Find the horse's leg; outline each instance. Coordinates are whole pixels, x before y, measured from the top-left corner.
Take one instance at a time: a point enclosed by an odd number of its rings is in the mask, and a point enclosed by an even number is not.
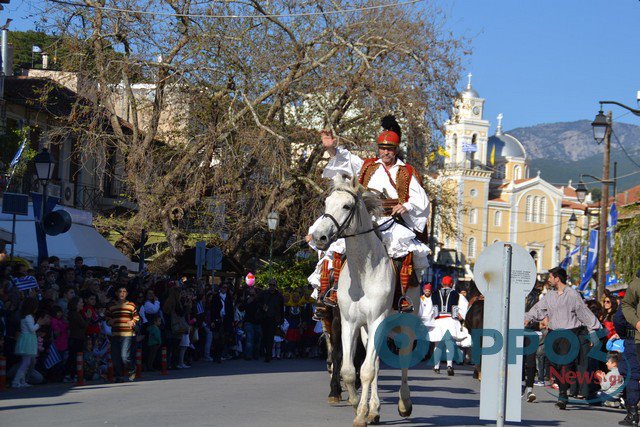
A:
[[[374,339],[367,339],[366,351],[367,350],[365,359],[360,371],[360,377],[362,388],[360,402],[356,411],[356,417],[354,420],[354,426],[366,426],[368,421],[367,417],[369,414],[369,398],[376,373],[375,365],[376,365],[377,354],[374,343]],[[376,329],[382,320],[378,319],[368,328],[369,336],[375,336]]]
[[[402,369],[401,380],[401,386],[399,392],[399,396],[398,409],[399,415],[406,418],[410,416],[412,412],[412,404],[408,382],[408,369],[404,368],[406,369]]]
[[[369,403],[369,413],[367,419],[368,424],[378,424],[380,420],[380,402],[378,394],[378,380],[380,359],[376,354],[374,368],[374,375],[373,380],[371,386],[371,395]]]
[[[342,364],[342,347],[340,343],[341,337],[341,331],[339,314],[337,312],[337,308],[332,310],[338,314],[333,316],[331,331],[331,343],[332,351],[329,357],[331,358],[333,369],[331,375],[330,387],[331,389],[328,399],[328,403],[331,404],[339,403],[341,400],[342,390],[340,382],[340,367]]]
[[[356,341],[358,337],[357,329],[348,323],[350,322],[343,321],[341,322],[342,328],[341,334],[342,350],[342,363],[340,373],[349,394],[349,403],[355,408],[358,403],[357,391],[355,386],[356,378],[356,372],[353,360]]]

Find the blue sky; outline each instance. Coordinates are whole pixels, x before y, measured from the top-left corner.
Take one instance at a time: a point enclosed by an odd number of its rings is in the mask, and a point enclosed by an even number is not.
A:
[[[473,86],[486,101],[485,117],[495,130],[496,115],[500,112],[504,113],[503,127],[507,129],[550,122],[586,119],[593,120],[598,109],[597,100],[612,99],[636,108],[636,93],[640,88],[640,53],[637,29],[640,22],[640,1],[634,0],[447,0],[422,3],[420,7],[430,7],[434,4],[442,8],[447,17],[446,28],[459,36],[469,36],[472,55],[465,58],[465,71],[461,77],[460,88],[464,88],[467,72],[473,73]],[[10,29],[19,30],[35,29],[34,13],[42,2],[37,0],[12,0],[0,14],[0,20],[10,17],[14,20]],[[640,125],[640,119],[614,106],[614,119]]]
[[[473,75],[473,86],[486,101],[485,116],[495,129],[496,117],[501,111],[504,115],[503,125],[505,129],[551,122],[586,119],[593,120],[598,110],[598,101],[605,99],[615,100],[637,109],[636,94],[640,87],[640,53],[637,29],[640,22],[640,2],[636,0],[597,1],[593,0],[510,0],[438,0],[434,3],[439,5],[448,17],[446,26],[457,35],[471,38],[470,48],[474,52],[466,60],[465,74],[470,71]],[[622,117],[624,110],[614,107],[612,111],[614,119],[640,125],[640,118],[628,114]],[[461,75],[461,89],[467,80]]]

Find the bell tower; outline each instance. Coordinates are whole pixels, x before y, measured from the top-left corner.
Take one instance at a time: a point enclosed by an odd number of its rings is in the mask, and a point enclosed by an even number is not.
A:
[[[452,111],[452,117],[445,124],[445,139],[446,149],[450,156],[445,159],[445,167],[479,168],[487,164],[487,146],[489,127],[489,122],[483,119],[483,112],[485,100],[479,96],[478,92],[473,89],[471,83],[472,74],[469,73],[466,89],[456,98]]]

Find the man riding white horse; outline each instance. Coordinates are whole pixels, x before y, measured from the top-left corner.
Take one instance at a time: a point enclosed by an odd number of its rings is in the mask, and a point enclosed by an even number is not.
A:
[[[322,145],[331,157],[323,172],[323,177],[331,179],[338,174],[359,178],[359,182],[369,190],[374,190],[381,194],[384,212],[384,216],[376,219],[382,239],[399,275],[401,287],[401,296],[398,301],[398,311],[410,312],[414,309],[413,302],[406,295],[407,287],[418,284],[413,270],[420,271],[428,267],[427,256],[431,250],[417,238],[423,236],[429,214],[429,200],[416,170],[397,157],[401,140],[401,129],[393,116],[386,116],[382,121],[383,131],[377,139],[379,157],[364,160],[344,148],[337,146],[337,141],[330,132],[322,131]],[[336,286],[343,261],[344,239],[338,239],[323,253],[317,268],[309,279],[310,283],[319,290],[317,317],[323,317],[323,303],[334,306],[336,302]],[[330,275],[333,271],[334,288],[329,288]],[[310,236],[316,224],[309,229]]]

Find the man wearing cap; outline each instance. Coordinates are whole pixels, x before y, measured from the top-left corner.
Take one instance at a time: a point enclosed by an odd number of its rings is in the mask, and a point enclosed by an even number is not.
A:
[[[378,157],[364,160],[344,148],[337,146],[337,139],[329,132],[322,132],[322,145],[331,158],[323,172],[323,177],[330,179],[339,174],[358,177],[360,184],[371,190],[379,191],[384,197],[383,203],[384,217],[375,219],[378,224],[386,224],[379,229],[388,252],[400,274],[400,280],[403,295],[399,301],[399,310],[406,312],[414,311],[413,302],[404,296],[409,285],[417,285],[414,268],[419,271],[428,267],[427,256],[431,250],[417,238],[423,235],[429,214],[429,201],[417,171],[398,157],[402,133],[400,127],[393,116],[386,116],[382,121],[383,131],[377,139]],[[341,264],[339,246],[345,246],[337,242],[333,259],[334,283],[338,284],[335,278],[336,261],[338,261],[338,275]],[[335,292],[330,292],[327,298],[328,303],[335,304]],[[309,235],[314,230],[312,225]],[[395,221],[388,222],[391,217]]]
[[[432,286],[429,282],[423,286],[419,305],[418,314],[429,335],[425,338],[430,341],[430,336],[435,326],[435,317],[436,315],[432,300]],[[431,341],[428,355],[432,354]]]
[[[446,349],[447,372],[450,377],[454,375],[453,363],[456,341],[461,341],[467,337],[468,333],[462,326],[461,322],[464,318],[468,309],[468,302],[466,298],[458,293],[453,287],[453,280],[451,276],[444,276],[441,282],[442,286],[432,297],[434,307],[436,311],[435,325],[434,329],[430,334],[430,341],[435,342],[434,355],[434,373],[440,373],[440,363],[442,359],[442,347],[439,343],[444,339],[444,345]]]

